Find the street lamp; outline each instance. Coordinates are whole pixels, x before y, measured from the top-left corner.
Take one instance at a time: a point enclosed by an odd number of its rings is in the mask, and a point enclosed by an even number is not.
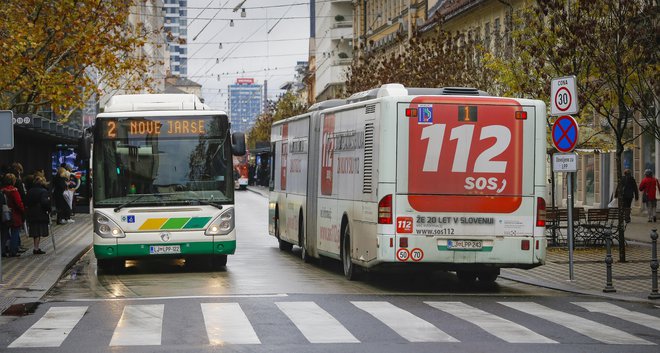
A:
[[[246,18],[246,10],[243,8],[241,12],[241,15],[240,16],[244,18],[245,16]]]
[[[222,43],[219,43],[219,49],[222,49]]]
[[[232,18],[230,21],[230,27],[234,27],[234,22]]]

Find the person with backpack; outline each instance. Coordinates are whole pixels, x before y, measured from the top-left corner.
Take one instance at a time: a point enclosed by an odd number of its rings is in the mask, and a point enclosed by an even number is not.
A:
[[[20,238],[20,230],[23,224],[25,210],[18,189],[14,186],[16,182],[16,176],[12,173],[6,173],[3,178],[3,185],[0,189],[4,194],[7,200],[8,205],[12,211],[12,219],[8,222],[9,232],[9,252],[8,256],[12,257],[19,256],[18,254]]]
[[[640,183],[639,189],[643,194],[642,201],[645,203],[648,214],[648,222],[657,222],[656,211],[657,204],[656,191],[658,189],[660,189],[660,183],[657,178],[653,177],[653,173],[650,169],[646,169],[645,176]]]
[[[33,240],[34,245],[33,254],[46,254],[40,248],[40,238],[49,235],[49,228],[51,204],[50,195],[45,178],[41,176],[34,177],[33,186],[28,191],[25,203],[27,208],[26,216],[28,224],[29,235]]]

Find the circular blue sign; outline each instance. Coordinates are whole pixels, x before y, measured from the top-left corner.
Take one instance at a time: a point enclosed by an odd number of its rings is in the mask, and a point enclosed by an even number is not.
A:
[[[555,147],[561,152],[571,152],[575,147],[578,140],[578,127],[577,123],[573,117],[568,115],[565,115],[558,118],[554,123],[552,127],[552,140]]]

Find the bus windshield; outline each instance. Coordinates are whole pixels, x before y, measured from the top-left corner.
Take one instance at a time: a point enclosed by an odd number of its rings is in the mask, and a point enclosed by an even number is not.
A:
[[[149,117],[103,117],[97,119],[93,153],[93,192],[94,207],[155,206],[168,206],[198,204],[230,204],[234,202],[231,146],[227,116],[221,116]]]

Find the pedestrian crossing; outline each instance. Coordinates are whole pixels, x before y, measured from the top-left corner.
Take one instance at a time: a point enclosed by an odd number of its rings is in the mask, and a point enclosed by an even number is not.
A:
[[[186,318],[185,322],[198,320],[205,327],[207,341],[196,344],[216,346],[235,345],[269,345],[267,331],[276,324],[267,318],[286,318],[287,323],[277,322],[278,335],[300,340],[299,344],[355,344],[378,341],[376,337],[357,328],[366,327],[381,331],[377,337],[395,337],[402,342],[418,343],[426,342],[459,344],[465,342],[491,340],[514,344],[559,344],[576,342],[562,342],[564,330],[569,330],[581,337],[580,342],[599,343],[611,345],[655,345],[660,342],[660,317],[628,309],[609,302],[572,302],[564,311],[534,302],[520,301],[500,301],[486,305],[472,304],[456,301],[425,301],[413,304],[382,301],[347,301],[332,305],[310,301],[290,301],[278,300],[264,304],[228,302],[199,303],[200,318]],[[72,333],[90,323],[89,312],[96,310],[104,311],[96,306],[51,306],[34,324],[16,338],[7,338],[8,348],[60,347],[67,344],[67,340],[85,339]],[[169,304],[144,304],[126,303],[116,321],[110,340],[94,339],[98,344],[115,347],[138,346],[158,346],[162,344],[164,333],[168,328],[164,320]],[[198,330],[202,327],[187,327],[177,323],[177,330]],[[620,327],[630,327],[635,334],[623,331]],[[556,325],[556,330],[547,330],[550,324]],[[188,310],[191,316],[197,315],[195,310]],[[473,327],[457,331],[456,327]],[[515,322],[510,318],[515,318],[522,322]],[[105,315],[104,320],[112,320]]]

